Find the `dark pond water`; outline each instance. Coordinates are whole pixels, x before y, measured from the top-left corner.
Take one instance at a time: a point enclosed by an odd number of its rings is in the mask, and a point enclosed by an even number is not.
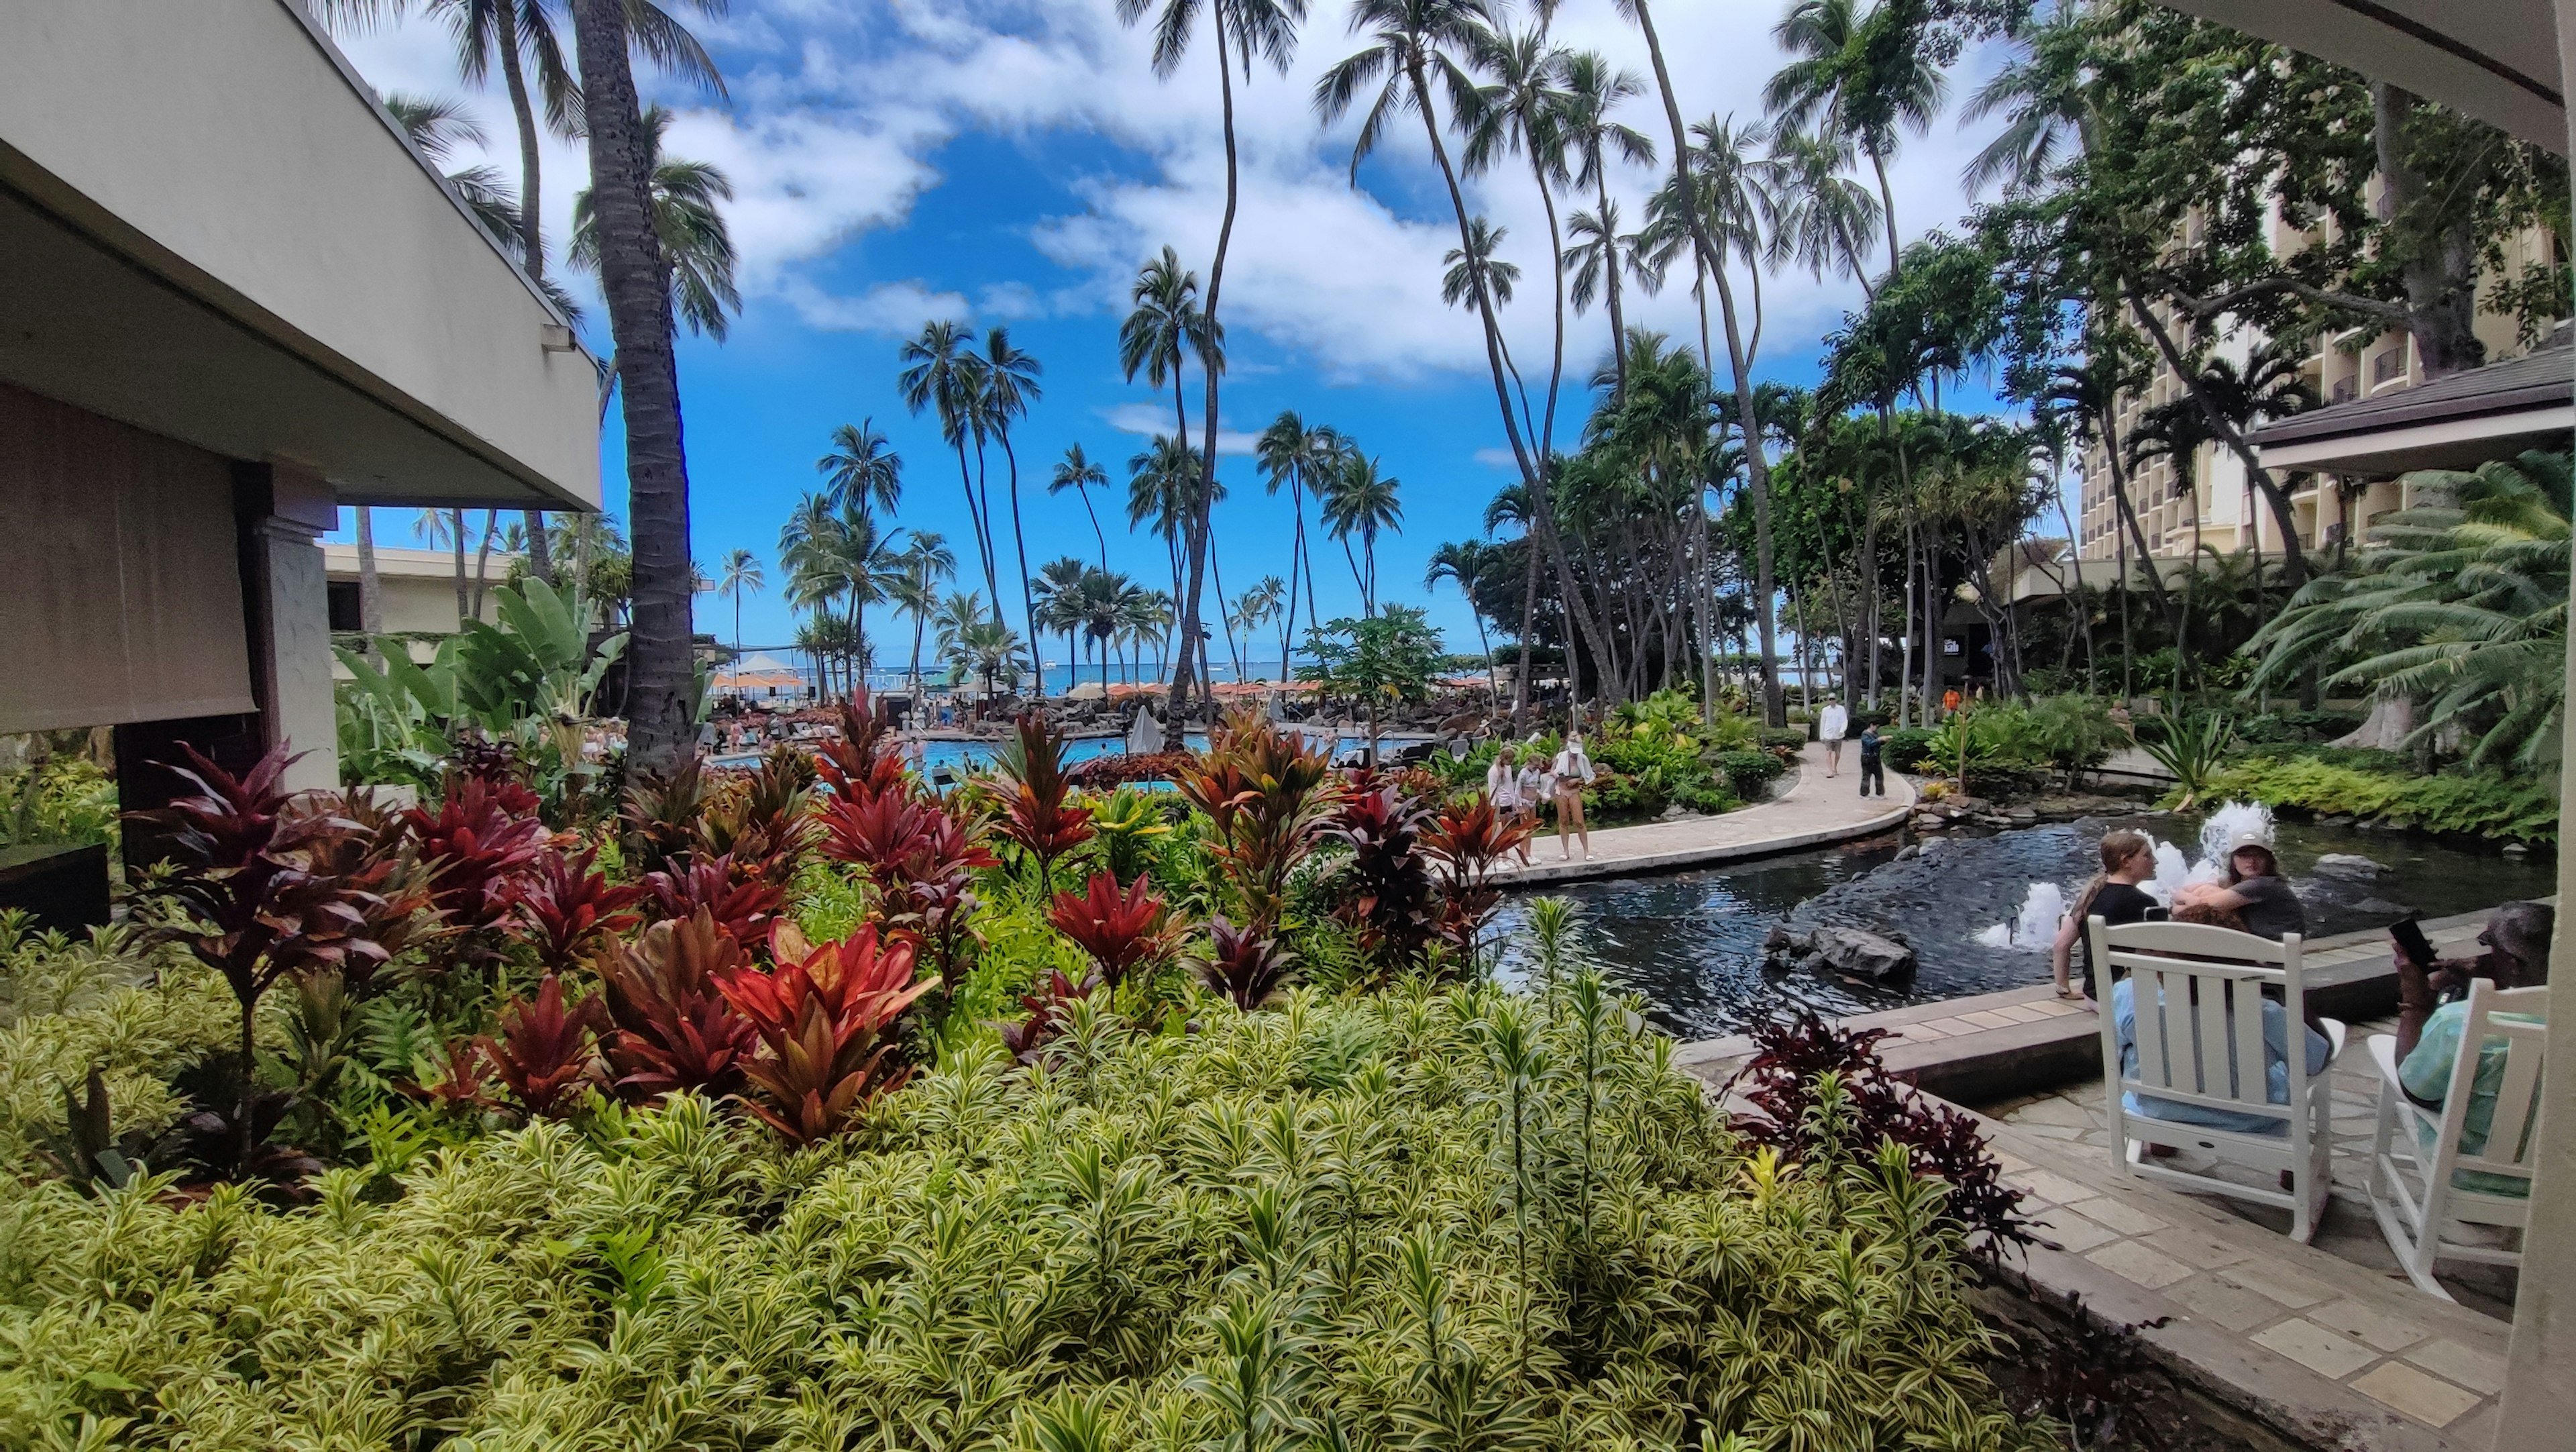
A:
[[[1567,885],[1555,891],[1579,903],[1593,953],[1623,986],[1646,997],[1658,1026],[1686,1039],[1727,1033],[1799,1003],[1828,1014],[1856,1013],[2046,981],[2050,969],[2043,949],[1988,946],[1978,936],[2016,919],[2033,882],[2056,882],[2070,896],[2095,868],[2095,844],[2106,829],[2131,826],[2197,856],[2199,817],[2164,815],[2087,820],[1942,841],[1921,856],[1897,863],[1898,835],[1700,872]],[[2475,851],[2405,836],[2283,822],[2277,828],[2278,855],[2306,905],[2311,937],[2383,926],[2413,909],[2438,918],[2555,891],[2555,859]],[[1769,975],[1760,970],[1760,947],[1773,924],[1786,919],[1793,929],[1824,923],[1903,932],[1918,950],[1919,972],[1904,988],[1871,987],[1809,974]],[[1514,979],[1526,970],[1525,901],[1515,898],[1502,909],[1503,974]],[[2368,857],[2388,870],[2364,882],[2314,873],[2316,860],[2329,852]]]

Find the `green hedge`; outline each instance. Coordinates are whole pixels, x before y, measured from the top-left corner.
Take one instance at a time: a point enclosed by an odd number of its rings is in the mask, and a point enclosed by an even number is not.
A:
[[[2203,797],[2210,800],[2238,799],[2304,809],[2316,815],[2351,815],[2429,831],[2454,832],[2535,843],[2555,843],[2558,838],[2558,784],[2554,779],[2456,771],[2427,775],[2355,766],[2310,755],[2251,757],[2220,772]]]

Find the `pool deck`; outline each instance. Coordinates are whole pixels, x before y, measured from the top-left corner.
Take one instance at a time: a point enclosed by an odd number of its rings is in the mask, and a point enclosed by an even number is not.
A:
[[[1590,855],[1563,862],[1552,827],[1533,840],[1531,865],[1508,864],[1493,875],[1497,885],[1508,888],[1675,871],[1796,851],[1894,830],[1906,820],[1915,799],[1914,784],[1898,773],[1888,772],[1886,797],[1862,799],[1858,794],[1857,748],[1848,749],[1841,773],[1827,778],[1821,745],[1809,743],[1790,789],[1768,801],[1714,817],[1692,816],[1638,825],[1593,830]]]

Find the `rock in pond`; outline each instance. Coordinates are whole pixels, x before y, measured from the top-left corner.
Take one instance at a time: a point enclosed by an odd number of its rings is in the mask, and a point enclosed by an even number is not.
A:
[[[1908,978],[1916,968],[1916,952],[1901,934],[1882,935],[1853,927],[1821,926],[1805,933],[1793,934],[1783,925],[1775,925],[1764,945],[1764,967],[1770,971],[1822,971],[1865,982],[1878,983]]]
[[[2357,882],[2365,882],[2374,880],[2389,871],[2384,865],[2366,856],[2355,854],[2329,853],[2321,856],[2315,862],[2312,870],[2315,875]]]

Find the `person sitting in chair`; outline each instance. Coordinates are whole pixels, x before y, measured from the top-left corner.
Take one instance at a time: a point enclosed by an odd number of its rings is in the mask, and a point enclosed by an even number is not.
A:
[[[2418,961],[2393,933],[2401,1005],[2395,1044],[2400,1090],[2416,1105],[2438,1114],[2442,1110],[2460,1050],[2468,1011],[2462,996],[2471,977],[2488,978],[2503,990],[2545,985],[2549,975],[2549,949],[2555,910],[2539,902],[2509,902],[2497,908],[2477,940],[2486,950],[2473,957]],[[2462,1153],[2482,1153],[2505,1069],[2506,1045],[2499,1037],[2483,1044],[2459,1138]],[[2487,1193],[2525,1194],[2528,1186],[2520,1179],[2463,1172],[2459,1187]],[[2418,1152],[2431,1156],[2436,1146],[2420,1141]]]

